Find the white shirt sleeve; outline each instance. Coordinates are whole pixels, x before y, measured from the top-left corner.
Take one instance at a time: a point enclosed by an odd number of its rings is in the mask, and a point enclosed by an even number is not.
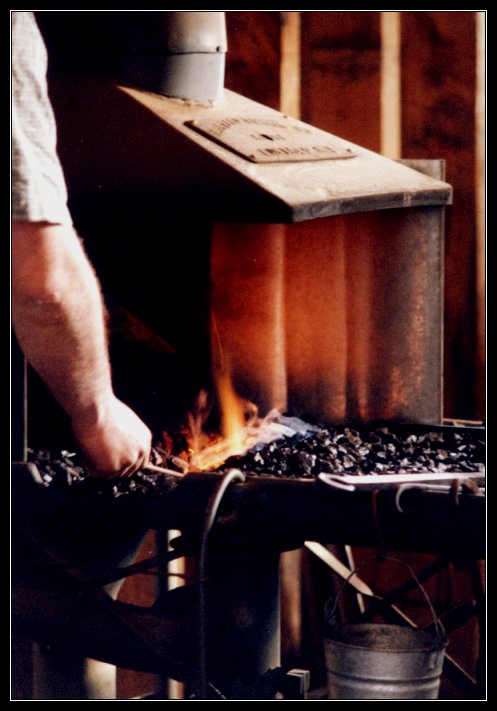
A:
[[[43,221],[59,224],[73,224],[67,205],[67,190],[61,165],[56,150],[56,125],[48,94],[46,79],[47,63],[46,49],[32,12],[24,11],[12,11],[12,18],[12,220]]]

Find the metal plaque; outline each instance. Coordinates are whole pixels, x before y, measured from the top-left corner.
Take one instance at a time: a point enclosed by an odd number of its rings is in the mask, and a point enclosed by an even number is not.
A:
[[[350,158],[356,156],[351,149],[343,146],[343,141],[312,126],[288,117],[282,116],[229,116],[194,120],[185,122],[186,125],[250,161],[257,163],[266,163],[329,160]]]

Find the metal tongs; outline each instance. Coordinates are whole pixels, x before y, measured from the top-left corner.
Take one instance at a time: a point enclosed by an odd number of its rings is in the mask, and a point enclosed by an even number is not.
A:
[[[326,485],[339,490],[352,492],[360,490],[392,488],[411,486],[437,491],[450,491],[451,483],[455,480],[459,481],[479,479],[485,480],[485,472],[484,470],[477,472],[456,472],[424,473],[400,472],[396,473],[355,475],[343,475],[328,473],[319,473],[317,479]],[[484,490],[486,485],[478,484],[478,488]]]

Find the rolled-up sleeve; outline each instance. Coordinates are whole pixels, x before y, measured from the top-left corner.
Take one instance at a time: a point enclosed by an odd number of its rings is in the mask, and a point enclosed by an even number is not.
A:
[[[61,224],[73,224],[67,205],[67,191],[63,173],[56,149],[56,125],[48,94],[46,81],[47,61],[46,49],[32,12],[15,10],[11,13],[12,21],[12,101],[11,124],[12,146],[12,220],[39,221]]]

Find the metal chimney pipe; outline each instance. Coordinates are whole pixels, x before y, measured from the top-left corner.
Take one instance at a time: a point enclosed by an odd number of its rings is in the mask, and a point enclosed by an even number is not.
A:
[[[147,22],[141,23],[135,34],[132,50],[126,63],[125,78],[136,86],[170,97],[198,102],[223,100],[225,57],[227,46],[225,12],[210,11],[166,12],[151,12]]]

